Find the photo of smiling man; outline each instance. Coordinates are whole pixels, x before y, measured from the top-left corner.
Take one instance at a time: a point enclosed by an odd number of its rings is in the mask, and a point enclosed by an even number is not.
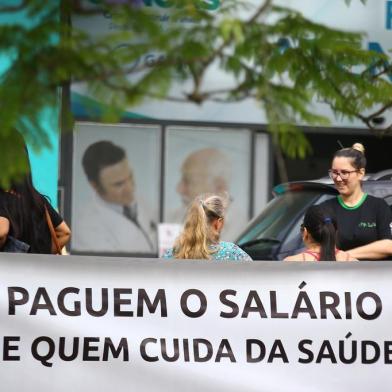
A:
[[[80,148],[78,169],[78,181],[74,190],[74,211],[72,223],[75,232],[72,248],[78,251],[100,253],[121,253],[154,254],[157,248],[156,239],[156,217],[151,212],[155,210],[146,203],[142,203],[146,198],[136,191],[146,192],[144,183],[138,184],[134,165],[129,161],[127,152],[131,150],[123,141],[128,139],[125,129],[120,128],[115,142],[110,140],[98,140]],[[88,142],[93,138],[87,136],[91,132],[85,131],[81,140]],[[145,182],[151,181],[150,177],[146,177]],[[139,174],[139,180],[143,178]],[[140,163],[138,158],[135,162]]]

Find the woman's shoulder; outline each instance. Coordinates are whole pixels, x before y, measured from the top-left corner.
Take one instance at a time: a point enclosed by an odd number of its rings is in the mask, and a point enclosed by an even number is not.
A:
[[[287,257],[283,259],[283,261],[294,262],[313,261],[318,261],[317,256],[309,252],[302,252],[291,256],[287,256]]]
[[[162,257],[162,258],[169,259],[173,258],[174,257],[173,252],[173,248],[169,248],[168,250],[167,248]]]
[[[293,256],[288,256],[283,259],[283,261],[288,262],[294,262],[301,261],[305,261],[304,257],[306,256],[302,253],[298,253],[300,254],[291,255]]]
[[[248,261],[252,261],[251,257],[245,252],[237,245],[231,242],[221,241],[219,243],[217,252],[213,253],[212,256],[214,259],[219,260]]]
[[[320,203],[320,206],[328,210],[333,210],[331,212],[337,209],[340,205],[338,201],[338,195],[336,195]]]
[[[389,208],[388,205],[385,200],[381,197],[379,197],[367,194],[366,200],[367,204],[378,206],[385,207]]]
[[[62,217],[58,212],[52,205],[50,201],[46,196],[42,195],[40,195],[43,203],[43,208],[46,209],[49,214],[51,220],[54,227],[58,226],[63,222],[63,218]]]
[[[219,249],[224,250],[233,251],[242,250],[237,245],[231,242],[225,241],[220,241],[219,244]]]
[[[378,197],[367,193],[365,194],[366,198],[366,202],[371,203],[378,203],[384,200],[380,197]]]

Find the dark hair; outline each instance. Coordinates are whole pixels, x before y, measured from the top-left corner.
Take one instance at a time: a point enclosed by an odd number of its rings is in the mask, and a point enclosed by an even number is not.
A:
[[[335,218],[326,210],[319,205],[309,207],[305,214],[304,218],[303,225],[312,237],[314,241],[320,245],[320,260],[327,261],[335,261],[336,259],[335,255],[336,245],[336,233],[337,227]]]
[[[365,155],[365,150],[364,146],[360,143],[355,143],[352,147],[340,149],[334,154],[333,159],[337,157],[344,157],[350,159],[353,167],[358,170],[363,169],[361,168],[365,169],[367,163]]]
[[[115,164],[121,161],[126,157],[126,153],[124,149],[120,147],[115,145],[109,141],[100,141],[90,145],[85,151],[83,155],[82,162],[83,167],[88,180],[97,183],[99,186],[99,177],[100,171],[104,168]]]
[[[5,194],[3,199],[6,212],[10,221],[10,234],[30,245],[30,253],[51,253],[51,238],[47,222],[45,216],[45,196],[39,193],[35,188],[33,184],[28,151],[23,138],[18,131],[13,131],[17,133],[14,139],[14,150],[18,160],[23,161],[26,165],[27,170],[26,174],[11,182],[10,192],[1,191]]]

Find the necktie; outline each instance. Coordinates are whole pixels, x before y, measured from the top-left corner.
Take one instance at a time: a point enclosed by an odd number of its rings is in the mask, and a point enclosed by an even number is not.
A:
[[[134,223],[138,225],[137,218],[136,210],[134,209],[132,209],[128,206],[123,206],[123,215],[128,219]]]
[[[131,208],[128,206],[123,206],[123,215],[132,222],[134,223],[136,227],[140,230],[142,234],[145,238],[151,250],[153,250],[153,245],[151,241],[151,240],[146,232],[143,228],[138,221],[137,216],[137,210],[135,206],[135,208]]]

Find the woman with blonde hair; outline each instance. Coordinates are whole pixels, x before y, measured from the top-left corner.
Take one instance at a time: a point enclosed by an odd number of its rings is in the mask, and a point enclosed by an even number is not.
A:
[[[175,242],[174,247],[166,251],[163,258],[191,259],[230,260],[237,261],[251,261],[250,256],[233,243],[229,242],[220,241],[220,234],[223,227],[227,204],[226,200],[222,197],[217,195],[203,195],[195,198],[189,207],[186,217],[183,230]]]

